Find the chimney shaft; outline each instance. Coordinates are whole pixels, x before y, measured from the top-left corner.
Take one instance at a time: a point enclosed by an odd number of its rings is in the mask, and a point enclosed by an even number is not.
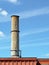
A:
[[[12,18],[11,26],[11,56],[14,57],[19,58],[19,16],[14,15],[10,17]]]

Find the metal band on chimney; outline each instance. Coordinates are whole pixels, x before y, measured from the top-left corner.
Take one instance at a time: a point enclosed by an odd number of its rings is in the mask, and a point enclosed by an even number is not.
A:
[[[12,30],[14,31],[10,31],[13,32],[21,32],[17,30]]]

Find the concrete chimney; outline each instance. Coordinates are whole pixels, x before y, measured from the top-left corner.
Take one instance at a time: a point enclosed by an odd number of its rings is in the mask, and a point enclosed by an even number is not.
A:
[[[19,58],[19,16],[13,15],[10,17],[12,18],[11,27],[11,56],[14,57]]]

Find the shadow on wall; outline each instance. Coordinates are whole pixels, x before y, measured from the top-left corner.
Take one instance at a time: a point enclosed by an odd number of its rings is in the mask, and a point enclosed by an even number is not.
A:
[[[37,61],[36,65],[41,65],[38,60]]]

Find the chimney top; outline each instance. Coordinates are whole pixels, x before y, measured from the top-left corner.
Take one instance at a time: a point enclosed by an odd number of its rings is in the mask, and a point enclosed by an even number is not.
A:
[[[13,15],[10,17],[20,17],[17,15]]]

